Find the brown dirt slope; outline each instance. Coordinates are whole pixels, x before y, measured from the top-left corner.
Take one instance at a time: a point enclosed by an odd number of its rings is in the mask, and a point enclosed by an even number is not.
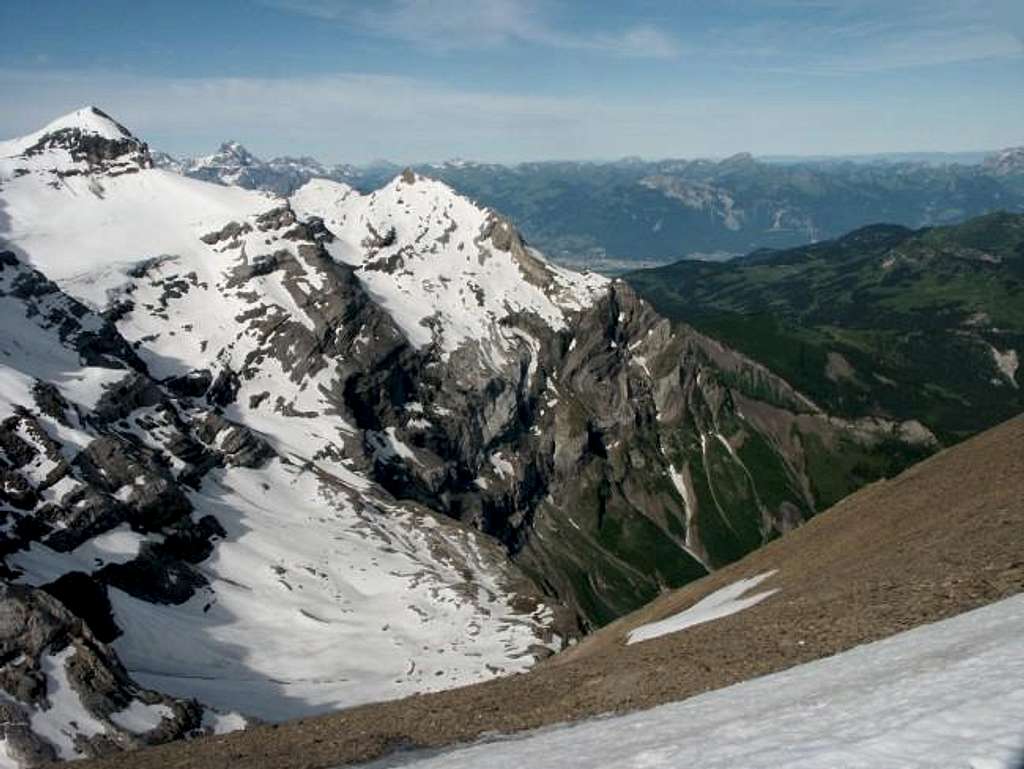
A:
[[[473,739],[486,732],[510,732],[602,713],[648,707],[790,667],[989,603],[1024,590],[1024,419],[1023,415],[933,457],[893,479],[864,488],[794,532],[709,577],[654,601],[651,605],[607,627],[574,648],[524,674],[456,690],[356,708],[319,717],[75,764],[81,769],[166,767],[310,769],[369,759],[398,748],[439,746]],[[727,583],[772,569],[779,571],[757,589],[780,588],[776,594],[746,611],[627,648],[623,639],[629,628],[673,614]]]

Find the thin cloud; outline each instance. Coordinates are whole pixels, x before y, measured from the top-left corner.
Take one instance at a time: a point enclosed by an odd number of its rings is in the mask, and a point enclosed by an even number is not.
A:
[[[757,0],[746,8],[755,19],[709,32],[699,53],[730,60],[740,67],[755,67],[770,72],[811,75],[853,75],[915,69],[978,61],[1024,58],[1021,27],[1024,16],[1023,8],[1009,3],[974,0],[904,0],[897,4],[881,0]],[[779,17],[780,13],[799,12],[804,18]]]
[[[730,97],[650,98],[520,94],[505,91],[457,89],[428,79],[351,73],[275,78],[172,78],[107,72],[0,70],[0,103],[18,103],[19,110],[0,113],[0,138],[28,133],[61,114],[88,103],[99,105],[157,148],[186,155],[207,152],[231,135],[261,156],[309,154],[327,161],[361,162],[383,157],[402,162],[438,160],[457,156],[503,162],[548,159],[595,159],[639,155],[650,157],[722,156],[746,149],[757,154],[813,154],[994,148],[1020,142],[1016,127],[1024,123],[1024,106],[1003,105],[1000,121],[977,120],[978,109],[989,103],[986,96],[966,94],[951,103],[925,104],[901,97],[868,102],[854,99],[750,94],[741,100]]]
[[[483,49],[524,43],[559,49],[582,50],[639,58],[671,59],[680,55],[681,47],[671,35],[648,24],[640,23],[621,31],[584,34],[568,31],[554,22],[546,5],[536,0],[477,0],[467,3],[462,0],[392,0],[368,7],[352,0],[263,0],[265,5],[334,22],[378,37],[403,41],[425,50],[437,52]]]

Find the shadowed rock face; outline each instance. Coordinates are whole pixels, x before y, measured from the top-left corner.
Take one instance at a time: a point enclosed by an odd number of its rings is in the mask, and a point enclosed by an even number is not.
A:
[[[389,357],[386,368],[376,364],[347,383],[347,404],[361,427],[374,432],[389,430],[416,449],[417,462],[375,462],[374,477],[397,496],[411,498],[475,526],[504,543],[512,557],[548,591],[571,606],[584,628],[594,627],[646,602],[665,588],[678,586],[733,560],[795,526],[833,500],[825,497],[823,470],[828,456],[852,449],[871,455],[896,447],[892,468],[926,452],[935,444],[927,431],[911,441],[901,425],[877,421],[848,422],[831,418],[767,370],[686,327],[674,330],[624,283],[614,283],[601,301],[577,315],[570,329],[556,332],[526,317],[508,321],[539,344],[524,345],[500,373],[491,372],[467,349],[454,366],[438,367],[413,354]],[[400,411],[401,401],[426,404],[449,415],[426,428]],[[857,478],[842,481],[852,490]]]

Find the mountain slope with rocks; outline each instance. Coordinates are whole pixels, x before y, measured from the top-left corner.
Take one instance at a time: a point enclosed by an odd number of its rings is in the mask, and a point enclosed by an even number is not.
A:
[[[523,670],[574,638],[740,557],[799,525],[841,495],[934,450],[935,438],[917,423],[834,417],[763,367],[688,327],[672,327],[625,284],[552,266],[501,216],[410,170],[370,194],[330,180],[309,182],[288,198],[189,178],[154,166],[148,146],[99,110],[85,107],[32,135],[0,144],[0,307],[8,332],[0,341],[0,464],[4,592],[0,601],[5,751],[18,764],[89,755],[452,686]]]
[[[456,766],[463,755],[476,757],[465,765],[488,766],[497,761],[571,765],[573,760],[646,760],[657,766],[708,760],[719,766],[771,765],[804,759],[800,766],[844,765],[969,766],[950,762],[942,746],[950,743],[954,756],[1019,756],[1024,746],[1019,729],[1022,702],[1014,679],[998,675],[1020,668],[1020,652],[983,667],[978,664],[993,648],[1019,649],[1024,568],[1018,549],[1024,530],[1024,417],[1018,417],[921,462],[898,476],[860,490],[793,533],[680,590],[669,592],[524,674],[475,685],[179,745],[154,747],[132,756],[86,763],[87,769],[176,769],[195,766],[223,769],[241,764],[254,769],[318,769],[370,762],[369,766],[415,765],[416,760]],[[729,591],[742,595],[757,598],[711,619],[631,644],[630,637],[639,629],[693,612]],[[568,725],[579,734],[617,738],[595,757],[595,740],[583,738],[569,757],[549,752],[510,754],[519,739],[505,736],[534,729],[528,740],[556,739]],[[922,696],[923,679],[953,672],[939,699]],[[994,708],[978,685],[984,680],[1004,681]],[[1015,769],[1016,762],[979,761],[975,768]],[[906,652],[893,659],[880,650],[902,644]],[[842,677],[830,673],[845,660],[856,661]],[[667,720],[651,708],[673,702]],[[953,627],[970,628],[973,639],[954,634]],[[1010,623],[998,633],[991,621]],[[630,713],[628,722],[608,715]]]

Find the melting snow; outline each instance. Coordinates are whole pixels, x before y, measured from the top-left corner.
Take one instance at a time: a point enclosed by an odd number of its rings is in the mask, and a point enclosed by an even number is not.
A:
[[[197,515],[214,514],[228,533],[202,567],[212,586],[180,606],[154,605],[112,588],[109,594],[118,626],[128,630],[112,644],[135,679],[143,685],[175,696],[194,697],[215,708],[275,720],[483,680],[499,673],[526,670],[534,661],[527,649],[538,642],[538,625],[548,621],[549,608],[534,615],[516,615],[498,576],[476,553],[474,531],[351,499],[350,491],[333,482],[322,483],[320,474],[275,460],[262,469],[229,468],[214,471],[191,497]],[[465,554],[465,562],[437,556],[438,551]],[[466,600],[467,586],[472,585],[477,600]]]
[[[69,646],[57,654],[46,655],[42,660],[41,667],[47,681],[46,696],[49,706],[46,710],[38,709],[33,711],[30,718],[32,731],[46,739],[57,748],[59,757],[66,760],[82,757],[73,744],[77,735],[92,736],[106,732],[106,726],[96,718],[84,707],[78,694],[72,687],[67,676],[66,664],[75,654],[74,646]]]
[[[155,704],[149,705],[137,700],[133,700],[127,709],[110,714],[110,720],[121,728],[136,734],[142,734],[157,728],[160,724],[163,718],[173,718],[173,710],[165,704]]]
[[[742,597],[750,590],[773,575],[776,571],[770,571],[754,577],[740,580],[714,592],[689,608],[663,620],[638,627],[629,632],[627,644],[633,644],[683,630],[689,627],[725,617],[757,604],[778,591],[773,589],[750,596]]]
[[[1016,350],[1012,349],[1002,352],[991,346],[991,352],[996,365],[999,370],[1014,387],[1018,387],[1016,380],[1016,375],[1019,365],[1018,355]]]

